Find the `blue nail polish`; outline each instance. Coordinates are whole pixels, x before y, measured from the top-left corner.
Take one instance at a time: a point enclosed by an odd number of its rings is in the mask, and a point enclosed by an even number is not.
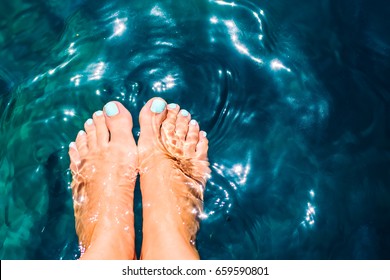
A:
[[[89,119],[86,121],[87,125],[92,125],[93,124],[93,120],[91,119]]]
[[[166,104],[163,100],[159,99],[155,99],[152,104],[150,110],[154,113],[159,113],[163,112],[166,106]]]
[[[181,115],[185,117],[189,115],[189,112],[188,111],[183,109],[182,111],[181,109]]]
[[[202,131],[203,136],[206,137],[207,135],[208,134],[204,131]]]
[[[96,116],[100,116],[103,115],[103,112],[100,110],[95,112]]]
[[[117,115],[119,113],[119,109],[115,103],[114,102],[111,102],[107,103],[104,107],[105,113],[106,111],[107,116],[109,116],[109,117]]]
[[[167,106],[171,109],[175,109],[177,106],[177,104],[173,103],[172,103]]]
[[[190,123],[192,125],[196,125],[197,123],[197,121],[195,120],[191,120]]]

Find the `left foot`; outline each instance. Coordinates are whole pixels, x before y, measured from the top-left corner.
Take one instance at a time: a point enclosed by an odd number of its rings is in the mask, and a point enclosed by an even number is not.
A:
[[[133,126],[131,114],[120,102],[110,102],[104,107],[104,111],[95,112],[92,119],[87,120],[85,124],[85,131],[80,131],[75,141],[70,144],[69,153],[71,161],[70,167],[73,176],[72,189],[77,233],[81,247],[82,259],[135,259],[133,200],[138,161],[137,148],[131,131]]]

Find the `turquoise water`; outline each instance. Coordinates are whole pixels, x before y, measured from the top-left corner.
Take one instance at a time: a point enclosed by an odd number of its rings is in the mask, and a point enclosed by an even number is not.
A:
[[[0,0],[0,259],[75,259],[79,255],[74,225],[67,149],[86,119],[110,100],[120,100],[132,113],[135,119],[134,136],[139,134],[138,113],[147,100],[154,96],[160,96],[187,109],[208,133],[212,174],[205,193],[205,217],[202,221],[197,246],[203,259],[390,259],[390,103],[389,22],[382,1],[297,0],[293,1],[140,1],[20,1]],[[137,249],[141,247],[142,225],[140,194],[138,189],[135,198]]]

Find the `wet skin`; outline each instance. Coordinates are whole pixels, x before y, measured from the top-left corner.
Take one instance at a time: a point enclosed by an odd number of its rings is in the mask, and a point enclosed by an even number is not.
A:
[[[95,112],[92,119],[87,120],[84,126],[86,132],[80,131],[75,141],[70,144],[69,153],[71,160],[70,166],[73,176],[72,186],[76,224],[76,231],[78,235],[82,254],[81,259],[135,259],[133,202],[135,181],[138,173],[140,177],[143,206],[143,241],[140,259],[200,259],[194,243],[199,226],[198,220],[203,208],[203,191],[210,172],[207,156],[208,144],[206,133],[200,130],[199,125],[186,110],[180,110],[179,105],[173,104],[167,105],[162,98],[153,98],[145,104],[139,115],[141,131],[137,147],[131,132],[133,121],[130,113],[120,102],[109,102],[102,111]]]

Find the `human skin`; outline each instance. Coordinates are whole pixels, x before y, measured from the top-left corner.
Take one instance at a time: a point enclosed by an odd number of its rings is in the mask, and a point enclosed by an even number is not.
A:
[[[203,211],[203,191],[210,171],[207,159],[208,141],[204,132],[199,130],[199,125],[186,110],[180,110],[179,105],[175,104],[166,105],[165,101],[156,97],[149,101],[140,112],[140,121],[141,131],[138,143],[140,180],[143,206],[143,241],[140,259],[200,259],[195,246],[196,233],[199,227],[198,217]],[[164,109],[160,112],[154,113],[151,109],[156,102]]]
[[[136,259],[133,205],[135,180],[139,171],[143,205],[143,241],[140,259],[200,259],[194,243],[199,226],[199,216],[202,212],[203,200],[203,191],[210,172],[207,156],[208,142],[205,132],[199,130],[199,125],[186,110],[181,110],[177,104],[167,105],[162,98],[153,98],[145,104],[140,114],[140,136],[137,147],[131,131],[133,125],[131,113],[120,102],[109,102],[102,111],[95,112],[92,119],[87,120],[84,126],[86,132],[80,131],[75,141],[70,144],[69,153],[71,160],[70,167],[73,175],[72,188],[77,232],[82,253],[80,259]]]

